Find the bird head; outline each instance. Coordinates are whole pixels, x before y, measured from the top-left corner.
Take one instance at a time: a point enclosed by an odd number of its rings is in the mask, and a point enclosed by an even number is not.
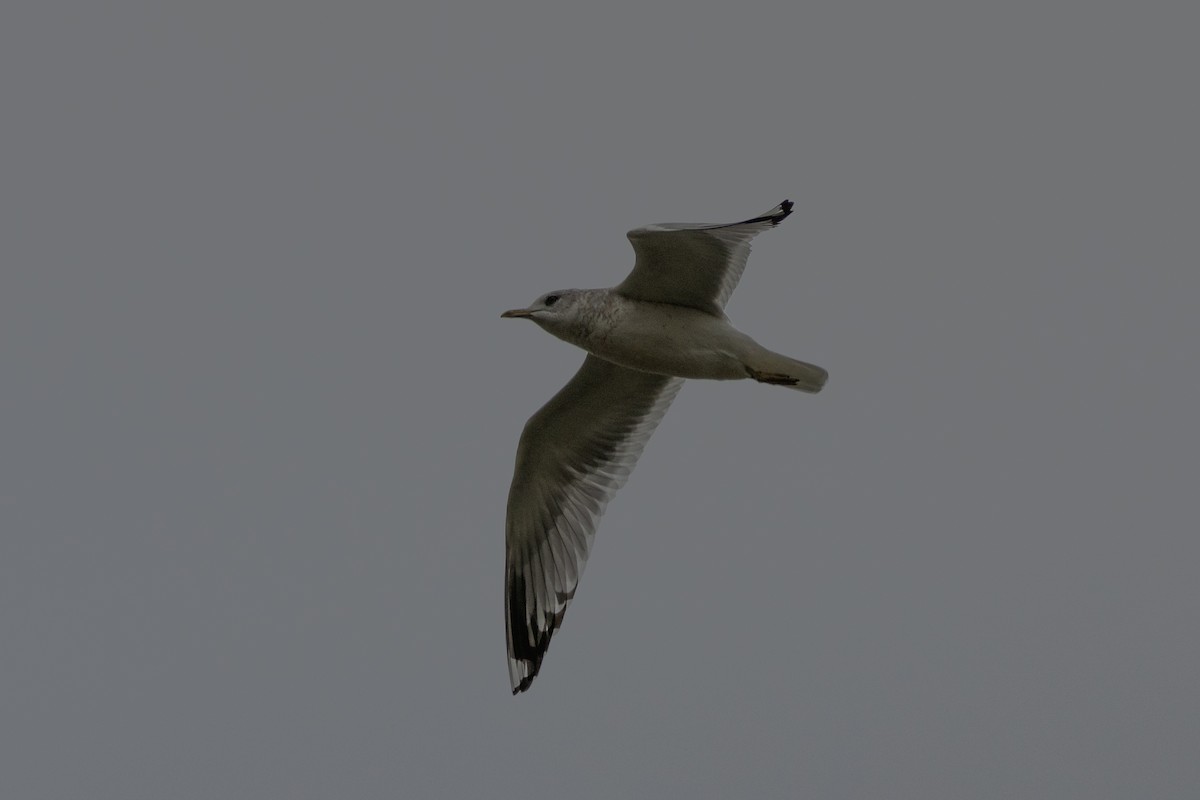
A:
[[[502,314],[501,318],[528,318],[546,329],[563,325],[575,316],[580,295],[579,290],[569,289],[554,291],[540,296],[526,308],[509,310]]]

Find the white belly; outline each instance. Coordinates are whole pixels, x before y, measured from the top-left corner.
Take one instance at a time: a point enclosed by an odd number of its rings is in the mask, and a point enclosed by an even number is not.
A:
[[[606,324],[592,329],[586,337],[572,342],[597,356],[625,367],[677,377],[704,379],[739,379],[747,377],[743,356],[754,343],[725,320],[703,312],[683,307],[628,300]]]

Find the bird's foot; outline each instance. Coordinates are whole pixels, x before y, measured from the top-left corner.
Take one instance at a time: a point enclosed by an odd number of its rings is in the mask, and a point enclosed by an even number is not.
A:
[[[797,377],[783,373],[769,372],[756,370],[747,366],[745,369],[749,377],[759,382],[775,385],[790,386],[795,386],[798,382]]]

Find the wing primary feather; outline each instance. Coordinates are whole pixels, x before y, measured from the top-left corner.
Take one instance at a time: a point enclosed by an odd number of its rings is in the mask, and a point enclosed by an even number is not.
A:
[[[526,690],[538,673],[553,634],[559,628],[582,575],[598,521],[607,504],[627,478],[650,435],[677,392],[683,380],[634,371],[588,356],[576,376],[529,420],[522,435],[508,504],[506,578],[506,621],[510,676],[514,694]]]
[[[761,215],[735,223],[711,224],[668,223],[646,226],[629,231],[627,235],[634,248],[636,258],[633,270],[614,290],[631,299],[685,306],[720,316],[744,270],[753,238],[763,231],[775,227],[792,213],[794,205],[791,200],[786,200]]]

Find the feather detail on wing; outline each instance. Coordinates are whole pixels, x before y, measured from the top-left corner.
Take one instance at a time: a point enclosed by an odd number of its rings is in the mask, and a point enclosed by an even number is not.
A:
[[[677,223],[651,225],[630,230],[627,235],[635,250],[636,257],[634,269],[615,291],[633,299],[685,306],[720,315],[744,271],[753,237],[777,225],[792,213],[793,202],[785,200],[779,205],[757,217],[737,223],[713,225]]]
[[[603,509],[626,480],[646,444],[684,380],[630,370],[588,355],[575,377],[527,422],[520,440],[507,508],[505,609],[510,677],[514,694],[527,689],[538,672],[553,633],[561,625],[566,608],[574,596]]]

